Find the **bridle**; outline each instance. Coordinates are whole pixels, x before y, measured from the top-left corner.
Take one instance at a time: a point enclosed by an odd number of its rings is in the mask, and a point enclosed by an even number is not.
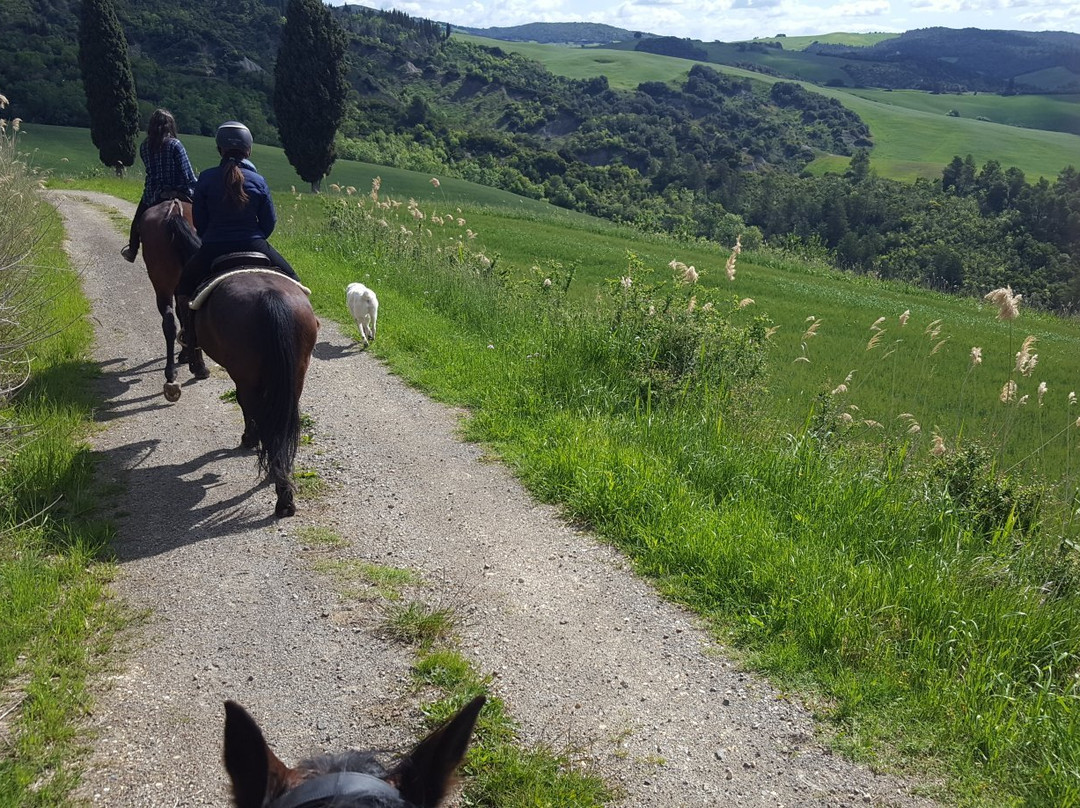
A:
[[[339,800],[354,800],[366,797],[376,797],[400,799],[398,790],[386,782],[374,776],[359,772],[341,771],[318,776],[305,782],[271,802],[266,808],[315,808],[337,804]]]

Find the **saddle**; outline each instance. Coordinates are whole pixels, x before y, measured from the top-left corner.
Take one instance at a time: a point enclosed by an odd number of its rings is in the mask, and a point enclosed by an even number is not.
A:
[[[200,308],[216,286],[226,278],[235,275],[249,273],[270,273],[279,274],[297,285],[306,295],[310,296],[310,289],[284,273],[280,268],[273,264],[267,254],[252,251],[227,253],[214,259],[210,267],[210,275],[196,289],[190,300],[188,307],[193,310]]]
[[[214,259],[210,266],[210,277],[234,269],[245,267],[273,267],[271,260],[265,253],[255,251],[226,253]]]

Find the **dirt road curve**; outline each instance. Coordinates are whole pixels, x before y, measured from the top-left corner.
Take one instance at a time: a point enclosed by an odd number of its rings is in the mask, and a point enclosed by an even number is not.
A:
[[[324,322],[301,407],[315,422],[314,442],[300,450],[299,465],[316,469],[329,486],[320,502],[301,501],[297,518],[274,521],[272,489],[257,484],[253,455],[237,450],[242,426],[238,408],[219,399],[232,385],[219,367],[208,381],[193,383],[184,369],[182,400],[170,405],[162,398],[163,342],[143,264],[128,265],[118,254],[131,205],[97,194],[71,192],[55,197],[72,238],[69,249],[93,304],[103,403],[95,446],[103,457],[102,473],[117,482],[119,597],[149,617],[129,637],[130,652],[101,685],[92,722],[96,737],[80,797],[102,807],[227,805],[220,751],[224,699],[239,700],[262,722],[271,744],[287,762],[309,753],[362,745],[397,749],[412,742],[420,726],[407,675],[412,653],[378,638],[375,606],[343,600],[313,563],[330,555],[416,570],[428,584],[424,600],[457,608],[463,649],[520,722],[525,740],[587,749],[630,806],[924,806],[903,785],[827,754],[816,741],[807,712],[733,666],[690,616],[661,601],[616,552],[562,523],[553,509],[534,504],[502,466],[482,461],[482,450],[454,438],[460,413],[430,402],[395,378],[331,324]],[[303,525],[330,527],[349,541],[344,550],[312,550],[296,538]],[[383,309],[380,330],[394,330],[394,311]]]

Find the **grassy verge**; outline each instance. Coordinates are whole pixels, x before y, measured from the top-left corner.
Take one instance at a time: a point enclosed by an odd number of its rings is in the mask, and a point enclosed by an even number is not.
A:
[[[1073,488],[1026,490],[1033,480],[1002,475],[993,453],[1021,405],[997,411],[998,427],[952,433],[940,454],[929,418],[925,430],[897,429],[867,442],[858,434],[881,434],[851,410],[834,380],[803,381],[802,422],[766,417],[768,390],[793,363],[755,359],[755,352],[777,350],[764,342],[761,322],[714,290],[676,286],[629,257],[623,269],[631,283],[614,283],[581,306],[565,294],[566,267],[506,277],[467,237],[431,237],[415,215],[384,225],[351,202],[327,225],[280,241],[313,290],[321,315],[348,322],[340,297],[346,281],[361,279],[379,291],[383,316],[376,350],[402,375],[444,400],[472,408],[469,436],[493,445],[540,498],[556,502],[623,548],[664,591],[710,618],[716,630],[784,684],[821,693],[820,713],[847,754],[911,772],[945,774],[948,800],[970,805],[1075,804],[1080,800],[1080,718],[1076,672],[1080,658],[1080,600]],[[919,346],[917,376],[888,373],[877,405],[903,416],[908,397],[932,387],[942,334],[925,320],[907,337],[908,318],[896,317],[872,351],[891,340]],[[848,360],[867,356],[866,343],[887,326],[867,320]],[[788,280],[831,286],[824,274],[788,267]],[[967,347],[951,359],[954,394],[967,373]],[[900,291],[859,281],[848,287],[873,299]],[[1075,463],[1073,432],[1059,429],[1063,464]],[[984,319],[983,337],[998,328],[993,311],[969,309],[963,317]],[[803,320],[800,340],[812,347],[819,330]],[[1059,415],[1075,419],[1062,387]]]
[[[86,303],[59,247],[63,231],[58,216],[34,196],[34,178],[13,161],[14,139],[0,145],[0,250],[20,250],[5,256],[0,298],[4,324],[0,331],[5,370],[13,366],[28,374],[27,384],[0,403],[0,714],[0,805],[55,806],[64,803],[79,777],[79,754],[86,744],[81,725],[90,705],[85,682],[107,648],[120,618],[105,595],[112,568],[103,559],[110,535],[108,527],[96,518],[100,492],[94,490],[90,452],[84,443],[93,404],[88,389],[94,368],[85,359],[91,336]],[[32,306],[20,306],[20,292],[33,289]]]

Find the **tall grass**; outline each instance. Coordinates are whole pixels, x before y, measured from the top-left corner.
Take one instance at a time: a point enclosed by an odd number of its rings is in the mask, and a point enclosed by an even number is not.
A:
[[[4,380],[0,397],[0,714],[0,805],[53,806],[62,803],[78,779],[78,753],[84,741],[79,725],[89,706],[84,680],[107,642],[115,617],[104,595],[111,568],[99,560],[109,532],[94,516],[97,507],[90,454],[84,444],[92,403],[87,387],[93,370],[84,359],[91,335],[86,319],[86,303],[60,249],[62,230],[57,214],[38,197],[39,180],[18,147],[18,122],[0,121],[0,372]]]
[[[951,798],[962,804],[1080,805],[1077,669],[1080,660],[1076,527],[1066,516],[1076,504],[1026,495],[1035,481],[1002,476],[994,445],[1004,430],[977,434],[962,415],[971,404],[971,386],[953,392],[956,422],[922,424],[912,433],[910,418],[889,430],[859,425],[872,441],[855,436],[850,395],[870,395],[853,382],[870,375],[883,380],[873,395],[877,411],[900,416],[911,398],[944,381],[933,376],[943,334],[909,314],[901,327],[900,311],[872,329],[869,322],[855,350],[828,352],[846,375],[857,357],[865,372],[855,376],[848,394],[836,390],[844,377],[821,377],[817,361],[792,363],[800,339],[813,361],[827,338],[828,320],[807,337],[810,321],[785,344],[749,306],[740,309],[725,294],[680,281],[681,269],[643,266],[637,256],[627,254],[622,271],[586,300],[563,293],[569,269],[557,261],[530,272],[506,273],[467,236],[468,223],[433,226],[403,205],[376,210],[368,198],[333,201],[327,230],[297,236],[287,244],[324,316],[345,318],[340,299],[345,283],[360,277],[379,291],[384,319],[376,349],[407,379],[473,411],[465,429],[509,460],[536,495],[562,505],[631,555],[666,593],[703,613],[719,633],[783,683],[811,689],[821,715],[835,730],[835,744],[854,754],[920,773],[944,774]],[[780,418],[768,405],[776,377],[794,367],[818,371],[817,382],[806,383],[799,422]],[[907,345],[914,370],[895,367]],[[784,352],[780,364],[757,353]],[[981,313],[992,327],[996,308]],[[692,319],[711,302],[710,315]]]

